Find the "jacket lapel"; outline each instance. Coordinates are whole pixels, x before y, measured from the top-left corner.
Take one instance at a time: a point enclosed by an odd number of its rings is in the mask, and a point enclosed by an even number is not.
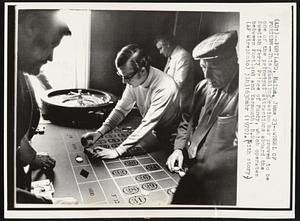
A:
[[[223,110],[224,104],[228,99],[228,94],[223,94],[223,97],[220,97],[218,101],[218,103],[212,111],[212,112],[208,121],[207,122],[205,118],[209,117],[208,116],[205,112],[198,123],[198,127],[200,127],[195,129],[199,131],[196,138],[197,141],[194,143],[198,143],[197,147],[198,146],[204,138],[207,133],[212,126],[215,121],[216,121],[217,117],[222,110]]]
[[[194,136],[193,134],[194,142],[197,143],[197,147],[200,144],[215,122],[220,114],[227,106],[238,94],[238,74],[233,80],[229,88],[227,93],[223,92],[218,100],[218,102],[212,111],[210,118],[206,124],[206,122],[204,118],[207,117],[207,114],[203,114],[202,118],[199,120],[198,125],[199,128],[196,128],[195,131],[197,131],[198,130],[196,138],[194,133]],[[192,159],[195,155],[195,153],[189,153],[189,154]],[[190,151],[194,152],[197,150],[192,150]],[[207,96],[206,95],[203,94],[203,97]],[[203,103],[201,104],[199,105],[203,105]]]
[[[222,92],[221,96],[218,102],[213,110],[208,122],[207,127],[208,130],[216,120],[219,114],[221,113],[225,106],[224,104],[228,102],[231,97],[227,94],[229,93]]]
[[[238,74],[236,74],[229,86],[227,92],[223,91],[223,93],[220,98],[218,103],[214,109],[212,113],[210,120],[209,118],[208,128],[210,128],[217,119],[221,112],[227,107],[231,100],[235,100],[234,99],[238,94]]]

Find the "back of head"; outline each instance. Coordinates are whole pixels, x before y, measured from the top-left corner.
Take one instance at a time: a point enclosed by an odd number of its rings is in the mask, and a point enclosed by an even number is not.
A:
[[[19,28],[23,28],[22,27],[31,24],[33,25],[42,32],[44,30],[48,28],[50,27],[48,26],[53,26],[58,29],[60,36],[69,35],[71,35],[71,32],[68,27],[63,21],[58,18],[57,13],[60,11],[56,9],[34,9],[26,10],[28,9],[18,10],[18,24]]]
[[[18,38],[17,53],[18,71],[29,73],[35,75],[39,73],[41,66],[49,61],[52,61],[53,54],[53,50],[60,42],[64,35],[71,35],[71,32],[66,24],[57,16],[58,10],[28,10],[23,9],[18,11]]]
[[[153,43],[157,44],[159,41],[166,42],[171,46],[173,46],[177,45],[178,42],[177,41],[174,35],[172,34],[162,34],[158,35],[155,39],[155,42]]]
[[[137,71],[141,69],[143,67],[145,67],[147,71],[149,71],[150,65],[150,60],[149,56],[147,56],[144,50],[137,44],[130,44],[128,45],[123,47],[118,53],[115,60],[115,65],[117,68],[122,66],[125,65],[130,59],[131,64],[135,71]]]

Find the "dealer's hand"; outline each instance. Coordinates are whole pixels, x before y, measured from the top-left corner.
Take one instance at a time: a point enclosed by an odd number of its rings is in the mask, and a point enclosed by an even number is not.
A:
[[[183,155],[182,150],[177,149],[175,150],[174,150],[172,154],[168,157],[166,164],[168,168],[171,172],[172,172],[176,171],[174,169],[176,165],[176,161],[177,163],[177,167],[182,168],[183,160]]]
[[[96,131],[97,132],[89,132],[82,135],[81,139],[81,143],[84,147],[88,147],[94,144],[102,135],[102,134]]]
[[[110,159],[114,159],[118,157],[119,156],[117,151],[114,149],[109,149],[98,146],[94,148],[95,153],[93,157],[93,158]]]
[[[54,168],[56,163],[56,161],[47,154],[41,154],[37,153],[35,158],[31,163],[32,168],[35,169],[40,169],[49,170]]]

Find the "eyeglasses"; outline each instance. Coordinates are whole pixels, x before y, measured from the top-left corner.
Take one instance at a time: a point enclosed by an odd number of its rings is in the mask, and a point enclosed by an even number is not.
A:
[[[125,76],[121,74],[118,72],[116,72],[117,75],[121,77],[124,81],[129,81],[140,71],[135,71],[126,75]]]

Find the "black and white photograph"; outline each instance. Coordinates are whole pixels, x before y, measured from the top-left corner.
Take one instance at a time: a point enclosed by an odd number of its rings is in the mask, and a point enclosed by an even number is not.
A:
[[[19,217],[23,212],[30,211],[33,218],[71,217],[76,218],[127,217],[223,217],[249,218],[258,217],[294,217],[295,163],[293,94],[295,90],[294,75],[294,31],[295,4],[291,3],[254,5],[193,3],[129,3],[7,3],[5,9],[5,129],[4,164],[5,210],[7,217]],[[273,11],[266,13],[266,9],[273,7]]]

